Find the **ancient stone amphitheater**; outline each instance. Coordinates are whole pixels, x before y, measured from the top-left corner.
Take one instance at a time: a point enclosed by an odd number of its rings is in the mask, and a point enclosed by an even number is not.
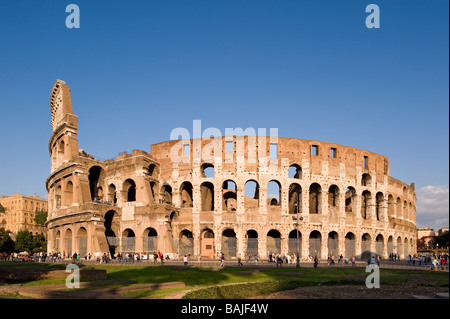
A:
[[[416,198],[413,184],[408,185],[390,176],[388,158],[369,151],[327,142],[270,136],[228,136],[222,137],[172,140],[151,145],[150,153],[140,150],[120,154],[116,159],[100,161],[78,147],[77,132],[77,118],[73,113],[69,88],[64,81],[56,80],[51,95],[52,134],[48,145],[51,158],[51,173],[46,182],[49,197],[48,236],[48,251],[97,255],[105,253],[113,254],[124,252],[152,253],[159,251],[175,258],[189,253],[191,257],[218,258],[222,252],[229,259],[250,254],[265,259],[269,253],[300,254],[302,259],[313,256],[326,259],[328,255],[362,258],[377,254],[386,259],[392,252],[403,257],[416,252]]]

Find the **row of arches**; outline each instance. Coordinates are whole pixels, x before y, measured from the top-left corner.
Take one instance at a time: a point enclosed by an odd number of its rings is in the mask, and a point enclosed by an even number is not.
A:
[[[378,255],[384,258],[394,253],[404,257],[413,251],[414,240],[398,236],[396,240],[391,234],[386,240],[382,234],[378,234],[373,238],[368,232],[359,237],[351,232],[347,232],[343,238],[335,230],[323,235],[318,229],[304,234],[299,231],[291,230],[285,237],[276,229],[269,230],[261,237],[255,229],[248,229],[242,239],[244,247],[244,255],[266,255],[270,253],[299,254],[301,258],[306,258],[306,255],[324,258],[329,255],[339,256],[341,254],[345,257],[350,258],[354,256],[359,259],[366,259],[374,255]],[[234,229],[230,228],[224,229],[218,237],[211,228],[204,228],[198,237],[194,238],[193,233],[187,229],[182,230],[174,242],[178,254],[195,256],[195,241],[199,241],[198,254],[204,258],[213,258],[219,253],[224,253],[226,257],[236,257],[239,251],[238,244],[239,240]],[[145,229],[141,236],[142,242],[142,251],[149,252],[158,251],[158,233],[151,227]],[[121,244],[117,241],[114,248],[120,246],[119,250],[125,252],[135,252],[136,235],[132,229],[128,228],[121,233]],[[110,237],[107,242],[113,243]]]

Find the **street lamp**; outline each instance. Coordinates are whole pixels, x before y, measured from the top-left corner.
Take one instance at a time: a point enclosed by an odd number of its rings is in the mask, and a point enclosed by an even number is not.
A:
[[[297,253],[296,268],[300,268],[299,248],[299,224],[303,219],[303,217],[299,217],[299,209],[298,200],[298,196],[297,194],[296,202],[294,203],[296,210],[296,217],[292,216],[295,221],[296,219],[296,226],[297,234],[296,232],[297,244]]]

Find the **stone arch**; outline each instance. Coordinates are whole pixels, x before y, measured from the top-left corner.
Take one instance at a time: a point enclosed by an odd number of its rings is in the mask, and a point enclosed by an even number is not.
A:
[[[364,220],[366,220],[370,219],[370,212],[371,196],[371,192],[367,190],[364,190],[361,196],[361,215]]]
[[[354,209],[356,204],[356,191],[354,187],[350,186],[348,187],[347,187],[345,195],[345,212],[350,213],[354,213]]]
[[[393,257],[392,256],[394,253],[394,242],[393,237],[391,234],[388,238],[387,247],[387,253],[389,257]]]
[[[152,227],[148,227],[144,230],[143,235],[143,250],[148,253],[155,252],[158,250],[158,234],[156,230]]]
[[[116,248],[120,245],[119,238],[116,237],[116,234],[119,234],[120,224],[120,218],[119,214],[115,211],[111,210],[105,213],[104,220],[105,234],[108,245],[109,251],[112,257],[116,252]]]
[[[372,179],[370,175],[370,174],[365,173],[362,175],[361,182],[361,186],[371,186],[371,179]]]
[[[288,203],[289,207],[289,214],[293,214],[302,213],[302,190],[301,186],[297,183],[291,183],[289,187],[289,199]]]
[[[354,233],[350,232],[348,232],[345,237],[345,257],[346,257],[350,259],[353,257],[357,258],[356,257],[356,237]]]
[[[135,202],[136,200],[136,184],[133,179],[127,179],[123,184],[123,188],[124,192],[126,195],[126,202]]]
[[[185,256],[193,255],[194,253],[194,240],[192,232],[189,230],[185,229],[180,232],[179,241],[179,247],[178,251],[180,256]]]
[[[214,166],[212,163],[203,163],[201,166],[201,174],[203,178],[213,178],[215,177],[215,173]]]
[[[257,256],[258,254],[258,246],[259,248],[258,241],[258,235],[257,231],[253,229],[249,229],[246,233],[246,251],[247,255],[251,254],[253,256]]]
[[[384,255],[384,238],[382,234],[378,234],[375,240],[375,251],[377,256],[383,257]]]
[[[270,180],[267,185],[267,196],[268,206],[281,206],[281,185],[279,181],[275,180]],[[269,190],[270,188],[270,192],[273,194],[269,194]]]
[[[236,211],[237,209],[237,188],[236,183],[232,180],[225,180],[222,185],[222,209],[228,211]]]
[[[395,215],[395,201],[393,196],[391,195],[393,194],[389,194],[388,197],[388,216],[389,218],[393,218]]]
[[[97,165],[93,165],[95,166],[90,167],[88,176],[89,182],[90,192],[91,196],[91,200],[97,200],[97,199],[101,200],[103,195],[102,192],[104,185],[106,174],[105,170],[101,167]]]
[[[291,254],[299,255],[300,259],[302,255],[302,236],[301,232],[295,229],[295,230],[290,231],[288,237],[288,253]]]
[[[328,255],[333,256],[338,256],[339,254],[339,237],[337,232],[335,231],[331,231],[328,235],[327,247],[328,249]]]
[[[300,165],[296,164],[293,164],[289,167],[288,172],[288,176],[289,178],[298,179],[302,179],[302,169]]]
[[[237,251],[237,245],[236,234],[234,230],[235,229],[227,228],[222,233],[222,253],[224,253],[225,257],[236,257]]]
[[[69,206],[73,204],[74,192],[74,187],[72,181],[68,181],[66,184],[66,185],[64,193],[64,199],[63,201],[65,206]]]
[[[135,235],[134,231],[130,228],[126,228],[122,233],[122,252],[126,252],[130,253],[131,252],[135,252]]]
[[[322,257],[321,256],[322,236],[319,230],[314,230],[310,233],[309,238],[309,255],[314,258],[316,257],[320,259]]]
[[[210,182],[204,182],[200,185],[201,203],[201,210],[204,211],[214,211],[214,185]]]
[[[66,255],[71,256],[73,252],[72,239],[72,232],[71,228],[67,228],[64,233],[64,241],[63,250],[68,254]]]
[[[81,226],[78,230],[77,234],[78,248],[78,255],[79,253],[80,257],[84,257],[86,255],[87,251],[87,242],[88,234],[86,228],[82,227]]]
[[[160,191],[160,204],[167,204],[171,205],[172,203],[172,188],[170,185],[166,184],[163,184]]]
[[[186,181],[182,183],[180,187],[181,207],[193,207],[193,187],[191,183],[187,181]]]
[[[108,187],[108,199],[112,204],[116,204],[117,202],[117,190],[115,185],[111,183]]]
[[[245,183],[244,188],[244,205],[246,210],[250,209],[253,210],[258,210],[259,206],[259,184],[257,181],[253,180],[249,180]]]
[[[376,220],[381,221],[383,217],[382,213],[383,211],[384,205],[385,199],[384,201],[384,196],[382,192],[378,192],[376,195],[376,208],[375,210]]]
[[[214,232],[210,229],[209,228],[205,228],[201,233],[200,242],[201,240],[201,257],[203,258],[210,259],[214,258],[215,250],[214,240],[215,240]]]
[[[309,188],[309,214],[321,214],[322,212],[322,204],[321,206],[322,198],[322,190],[321,186],[317,183],[312,183]]]
[[[364,233],[361,238],[361,259],[366,259],[370,258],[372,254],[371,247],[371,238],[370,234],[366,233]]]
[[[281,234],[277,229],[272,229],[268,231],[267,236],[266,242],[267,246],[267,251],[273,253],[281,253]]]

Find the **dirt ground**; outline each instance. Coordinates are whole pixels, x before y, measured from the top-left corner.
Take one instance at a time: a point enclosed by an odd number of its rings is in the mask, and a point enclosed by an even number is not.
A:
[[[425,279],[419,275],[412,275],[410,279],[406,283],[397,285],[384,285],[380,282],[380,288],[367,288],[364,284],[360,285],[330,286],[302,287],[292,290],[284,291],[271,294],[265,297],[267,299],[412,299],[416,296],[435,298],[437,293],[449,293],[449,287],[439,287],[436,282]],[[356,276],[351,279],[362,279]]]

